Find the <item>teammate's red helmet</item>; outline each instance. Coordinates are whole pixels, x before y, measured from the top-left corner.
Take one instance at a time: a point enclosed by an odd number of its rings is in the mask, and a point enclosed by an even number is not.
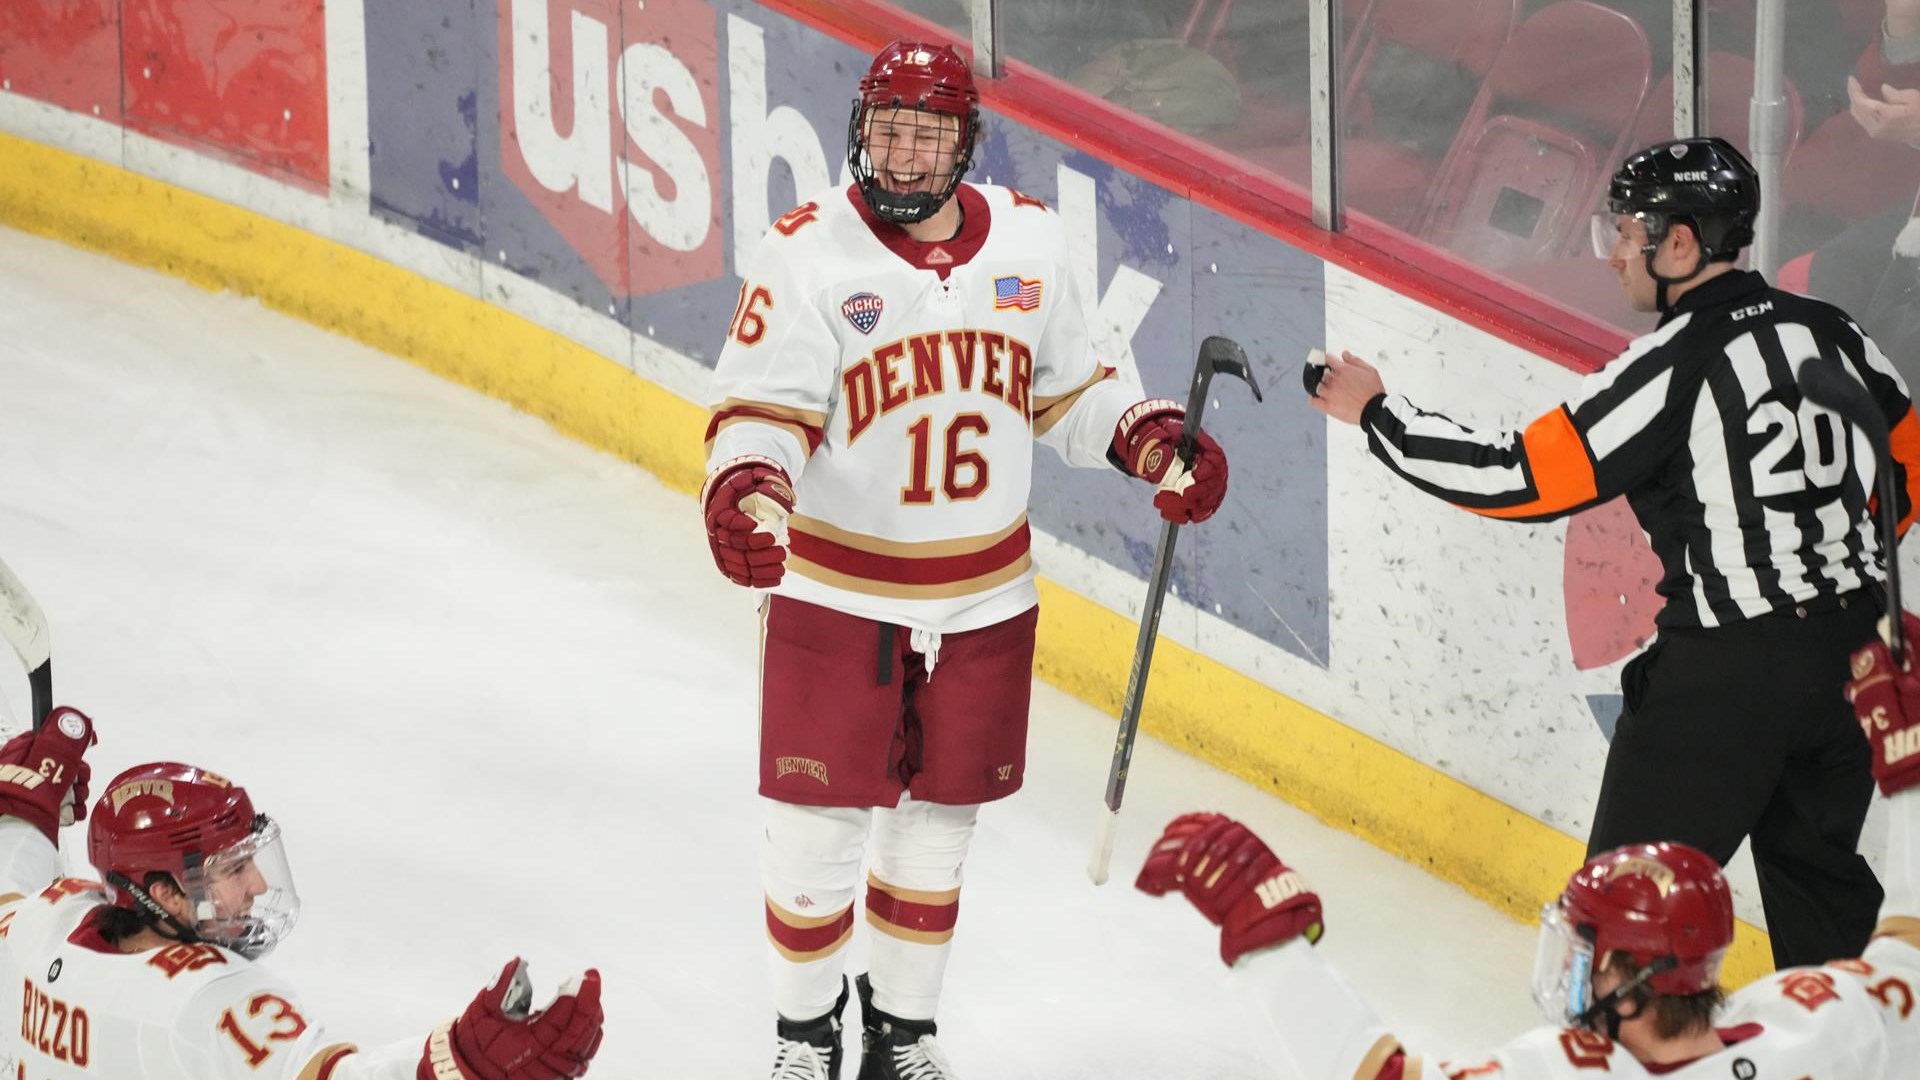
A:
[[[1648,986],[1658,994],[1682,995],[1703,992],[1716,986],[1720,965],[1733,939],[1734,909],[1728,882],[1717,863],[1703,852],[1682,844],[1664,842],[1623,846],[1592,858],[1569,882],[1560,901],[1570,923],[1592,934],[1596,969],[1611,952],[1624,952],[1642,969],[1671,956],[1674,966],[1649,978]]]
[[[245,790],[222,777],[185,764],[166,762],[138,766],[122,773],[110,783],[93,811],[89,831],[89,859],[101,874],[117,873],[137,883],[156,870],[183,881],[191,858],[196,862],[246,839],[253,831],[255,811]],[[120,906],[132,906],[131,899],[109,884],[109,893]]]
[[[950,46],[897,41],[878,52],[859,86],[861,104],[870,107],[893,107],[921,109],[966,118],[973,115],[980,101],[969,64]]]
[[[182,763],[165,762],[136,766],[115,777],[91,812],[88,854],[115,905],[156,914],[155,901],[145,894],[147,877],[156,871],[170,876],[188,902],[188,913],[181,925],[203,939],[226,946],[250,958],[262,955],[291,930],[300,906],[275,823],[257,812],[245,790],[216,774]]]
[[[979,132],[979,95],[967,62],[950,46],[897,41],[878,52],[861,82],[849,124],[848,161],[863,200],[877,217],[898,224],[911,224],[931,218],[952,198],[971,163]],[[957,137],[953,153],[944,170],[936,170],[927,190],[889,190],[877,174],[884,164],[874,161],[868,123],[871,112],[882,109],[914,110],[953,120],[935,120]]]

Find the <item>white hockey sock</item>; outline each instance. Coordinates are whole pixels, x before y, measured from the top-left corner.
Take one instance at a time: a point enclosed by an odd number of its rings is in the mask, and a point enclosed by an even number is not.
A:
[[[962,866],[974,828],[978,807],[916,802],[904,796],[898,808],[874,810],[874,869],[868,880],[867,920],[873,929],[869,972],[876,1007],[901,1019],[930,1020],[935,1016],[957,915]]]
[[[845,946],[853,933],[853,904],[871,812],[863,808],[817,808],[774,802],[769,805],[762,859],[773,1002],[781,1017],[802,1022],[830,1012],[841,990]]]

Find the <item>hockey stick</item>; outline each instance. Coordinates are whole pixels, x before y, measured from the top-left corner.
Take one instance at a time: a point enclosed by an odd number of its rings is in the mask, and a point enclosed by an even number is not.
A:
[[[1842,368],[1838,361],[1815,357],[1802,363],[1795,380],[1802,395],[1815,404],[1834,413],[1866,434],[1876,458],[1876,483],[1879,542],[1886,566],[1886,609],[1889,617],[1891,654],[1897,661],[1905,654],[1901,618],[1901,593],[1897,545],[1898,511],[1887,421],[1863,384]]]
[[[1148,676],[1171,569],[1179,525],[1170,521],[1163,523],[1136,645],[1104,796],[1106,813],[1102,814],[1088,868],[1089,877],[1096,886],[1106,882],[1117,829],[1117,816],[1122,802]],[[1246,381],[1258,402],[1264,399],[1242,346],[1225,337],[1210,336],[1201,343],[1187,402],[1178,454],[1182,462],[1191,465],[1210,384],[1216,372],[1232,375]]]
[[[37,731],[52,709],[50,635],[44,614],[25,587],[4,563],[0,561],[0,628],[28,673],[32,699],[32,728]]]

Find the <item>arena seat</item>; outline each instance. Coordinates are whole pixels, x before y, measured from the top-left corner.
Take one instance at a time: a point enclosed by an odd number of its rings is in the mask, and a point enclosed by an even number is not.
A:
[[[1573,253],[1576,244],[1586,244],[1587,217],[1634,131],[1633,125],[1651,82],[1651,51],[1646,35],[1631,17],[1586,0],[1562,0],[1528,17],[1500,53],[1433,185],[1417,233],[1422,239],[1495,270]]]
[[[1349,34],[1339,120],[1343,131],[1343,193],[1347,206],[1394,225],[1407,226],[1419,215],[1425,192],[1437,172],[1451,138],[1473,101],[1474,86],[1485,79],[1517,21],[1520,0],[1371,0]],[[1453,77],[1464,86],[1458,111],[1446,117],[1419,117],[1428,145],[1392,129],[1414,126],[1407,113],[1413,87],[1391,84],[1391,74],[1412,69]],[[1285,145],[1247,148],[1242,155],[1287,177],[1309,176],[1310,147],[1305,140],[1304,108]],[[1443,100],[1448,88],[1436,82],[1430,89]]]

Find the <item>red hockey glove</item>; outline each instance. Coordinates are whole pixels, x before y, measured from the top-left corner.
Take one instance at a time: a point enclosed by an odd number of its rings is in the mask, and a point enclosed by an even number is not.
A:
[[[1178,887],[1210,922],[1222,926],[1221,957],[1229,966],[1243,954],[1282,944],[1304,934],[1309,943],[1317,943],[1324,931],[1321,900],[1298,874],[1283,864],[1259,838],[1237,821],[1219,814],[1186,814],[1170,823],[1151,851],[1136,882],[1137,889],[1160,896]]]
[[[712,553],[720,572],[738,585],[769,589],[778,584],[784,573],[785,549],[785,520],[795,504],[791,480],[777,462],[765,457],[745,456],[722,463],[707,479],[702,495],[702,506]]]
[[[1920,680],[1914,673],[1914,651],[1920,647],[1920,619],[1907,612],[1901,613],[1905,649],[1904,666],[1898,671],[1886,644],[1878,640],[1852,654],[1852,680],[1846,684],[1846,693],[1872,749],[1872,772],[1881,790],[1887,797],[1920,783]]]
[[[584,1076],[602,1037],[601,979],[597,970],[591,969],[564,986],[544,1010],[530,1011],[532,989],[523,960],[511,960],[494,983],[480,993],[458,1019],[436,1029],[429,1038],[416,1071],[417,1080],[554,1080]]]
[[[0,747],[0,813],[32,823],[57,844],[57,827],[85,819],[90,769],[82,755],[96,741],[91,720],[80,711],[64,706],[54,709],[40,730],[23,732]]]
[[[1176,453],[1186,412],[1174,401],[1158,399],[1140,402],[1127,411],[1116,426],[1112,452],[1130,474],[1160,487],[1153,503],[1164,519],[1181,524],[1205,522],[1223,502],[1227,487],[1228,469],[1224,449],[1205,431],[1198,432],[1191,467],[1180,462]]]

